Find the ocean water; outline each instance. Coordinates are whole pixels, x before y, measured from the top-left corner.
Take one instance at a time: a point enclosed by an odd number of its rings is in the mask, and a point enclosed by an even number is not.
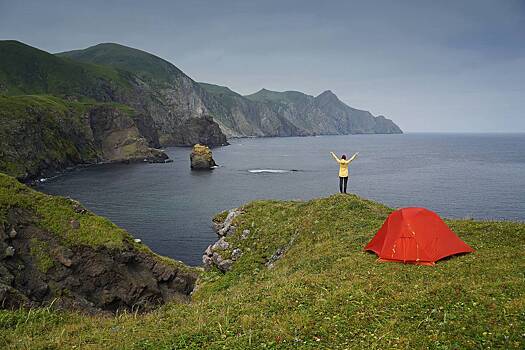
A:
[[[401,135],[363,135],[242,139],[231,140],[231,145],[213,149],[214,158],[220,166],[209,172],[191,171],[189,160],[190,148],[169,148],[165,150],[175,162],[166,164],[119,164],[103,165],[74,171],[47,181],[38,186],[41,191],[75,198],[97,214],[107,217],[130,232],[158,253],[183,261],[191,265],[200,265],[202,253],[207,245],[217,240],[210,223],[212,216],[220,211],[236,207],[253,199],[306,199],[325,196],[338,192],[338,166],[328,152],[350,155],[358,151],[360,156],[350,165],[349,191],[394,207],[417,206],[426,207],[445,217],[454,218],[501,219],[525,221],[525,134],[438,134],[410,133]]]

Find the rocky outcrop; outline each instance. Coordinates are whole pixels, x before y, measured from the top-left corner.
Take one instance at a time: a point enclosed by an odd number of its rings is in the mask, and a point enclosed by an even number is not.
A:
[[[82,101],[88,100],[106,103],[111,102],[130,106],[137,112],[133,117],[140,133],[148,142],[151,147],[182,145],[188,146],[200,142],[205,142],[211,146],[226,144],[226,138],[213,118],[205,117],[210,114],[203,101],[200,86],[171,64],[151,54],[116,44],[105,44],[72,53],[63,53],[59,57],[16,41],[0,41],[0,86],[3,92],[8,95],[32,94],[53,95],[69,100]],[[105,64],[104,68],[90,63]],[[151,70],[156,74],[147,74]]]
[[[207,146],[199,144],[195,144],[190,155],[190,165],[192,170],[207,170],[212,169],[217,166],[212,156],[212,151]]]
[[[238,207],[229,211],[223,222],[214,222],[214,228],[219,238],[215,243],[207,247],[203,255],[202,259],[205,270],[209,270],[216,266],[220,271],[225,272],[229,271],[232,267],[234,262],[241,257],[243,253],[241,249],[237,247],[231,247],[230,244],[226,241],[226,237],[233,235],[236,231],[236,227],[233,225],[234,219],[242,213],[242,212]],[[241,239],[246,239],[250,233],[248,229],[244,231]],[[228,253],[229,257],[225,257]]]
[[[195,270],[175,261],[155,255],[145,247],[135,243],[126,233],[92,214],[77,202],[41,194],[15,182],[0,174],[0,290],[0,308],[38,307],[51,305],[64,309],[74,309],[87,312],[147,311],[172,300],[188,301],[198,276]],[[90,224],[93,220],[98,220],[96,226],[110,243],[86,244],[95,238],[83,227]],[[53,216],[55,232],[45,227],[50,212]],[[42,205],[46,207],[45,212],[36,214]]]
[[[92,107],[88,112],[90,127],[93,133],[93,139],[95,147],[99,152],[103,161],[117,162],[122,161],[135,161],[164,162],[168,157],[163,151],[150,147],[147,139],[142,136],[136,124],[135,120],[124,112],[111,106],[103,105]]]

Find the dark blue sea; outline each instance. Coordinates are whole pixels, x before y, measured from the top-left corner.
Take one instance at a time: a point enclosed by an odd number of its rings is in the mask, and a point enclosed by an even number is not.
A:
[[[235,207],[255,199],[306,199],[325,196],[338,192],[338,166],[328,152],[350,155],[358,151],[360,157],[350,165],[349,191],[394,207],[423,206],[435,211],[444,217],[457,218],[496,219],[525,221],[525,134],[458,134],[410,133],[401,135],[365,135],[240,139],[232,140],[229,146],[213,149],[214,158],[220,167],[209,172],[191,172],[189,161],[190,148],[169,148],[165,150],[175,162],[166,164],[122,164],[102,165],[74,171],[47,181],[38,186],[43,192],[73,197],[99,215],[105,216],[126,229],[158,253],[183,261],[191,265],[199,265],[203,250],[217,238],[211,227],[211,217],[218,212]]]

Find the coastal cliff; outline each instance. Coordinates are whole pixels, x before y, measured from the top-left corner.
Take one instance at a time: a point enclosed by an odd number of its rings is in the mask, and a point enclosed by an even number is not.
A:
[[[103,65],[130,72],[141,80],[141,86],[162,101],[161,107],[166,109],[163,113],[158,113],[159,105],[149,109],[151,114],[159,126],[161,133],[165,130],[175,131],[173,120],[184,120],[209,114],[219,126],[227,137],[263,136],[299,136],[329,134],[402,133],[401,129],[392,121],[381,116],[375,117],[369,112],[352,108],[343,103],[331,92],[327,91],[316,97],[293,91],[279,93],[263,89],[254,95],[242,96],[226,87],[204,83],[197,83],[172,64],[158,57],[143,51],[112,43],[104,43],[80,50],[59,53],[59,57],[66,57],[83,63]],[[222,144],[225,140],[213,136],[207,140],[202,139],[198,142],[213,145]],[[163,143],[176,144],[180,138],[172,138],[168,135],[163,139]],[[134,101],[127,101],[132,106]]]
[[[242,96],[224,87],[209,84],[201,83],[206,91],[220,101],[225,111],[217,111],[217,120],[228,136],[290,136],[360,134],[399,134],[403,132],[393,121],[382,116],[375,117],[369,112],[350,107],[344,103],[331,91],[326,91],[315,97],[296,91],[277,92],[264,89],[252,95]]]
[[[214,146],[226,144],[226,139],[212,118],[202,118],[207,113],[193,90],[191,80],[177,73],[178,69],[173,66],[174,72],[166,72],[168,76],[173,73],[177,78],[169,83],[152,79],[146,76],[112,66],[80,62],[66,57],[59,57],[16,41],[0,41],[0,94],[9,95],[40,94],[53,95],[61,98],[84,101],[111,102],[127,105],[135,110],[140,120],[137,124],[141,133],[153,147],[163,146],[184,145],[188,146],[201,142]],[[154,64],[162,64],[161,61]]]
[[[147,139],[142,136],[135,121],[137,114],[130,108],[122,105],[98,103],[83,103],[63,100],[53,96],[22,96],[0,97],[0,171],[24,180],[30,180],[40,177],[46,177],[72,166],[105,162],[136,161],[163,162],[169,157],[160,150],[150,147]]]
[[[130,235],[107,220],[91,213],[78,202],[65,198],[49,196],[35,191],[0,173],[0,308],[16,309],[51,305],[55,308],[88,312],[146,311],[170,301],[187,301],[197,278],[197,272],[181,263],[156,255],[143,245],[135,242]]]
[[[112,43],[101,44],[82,50],[77,50],[54,55],[16,41],[0,41],[0,95],[2,99],[0,113],[8,129],[4,130],[3,149],[0,155],[0,169],[21,178],[44,176],[73,165],[106,161],[164,160],[165,154],[154,149],[163,146],[191,146],[198,143],[215,146],[228,144],[227,137],[302,136],[328,134],[401,133],[401,129],[389,119],[349,107],[328,90],[316,97],[293,91],[275,92],[263,89],[254,95],[242,96],[225,87],[196,82],[172,64],[147,52]],[[11,105],[19,105],[23,99],[38,101],[54,99],[54,103],[63,105],[56,111],[44,112],[29,106],[23,113],[18,107],[15,126],[10,120]],[[37,151],[34,155],[30,144],[39,144]],[[22,113],[28,119],[23,122]],[[9,128],[14,128],[11,137]]]

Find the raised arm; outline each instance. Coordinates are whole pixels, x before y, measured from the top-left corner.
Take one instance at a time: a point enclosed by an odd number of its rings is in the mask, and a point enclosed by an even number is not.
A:
[[[360,152],[356,152],[348,161],[348,163],[352,162],[355,158],[357,158],[358,155],[359,153]]]
[[[330,152],[330,153],[334,159],[338,162],[340,161],[338,157],[332,152]]]

